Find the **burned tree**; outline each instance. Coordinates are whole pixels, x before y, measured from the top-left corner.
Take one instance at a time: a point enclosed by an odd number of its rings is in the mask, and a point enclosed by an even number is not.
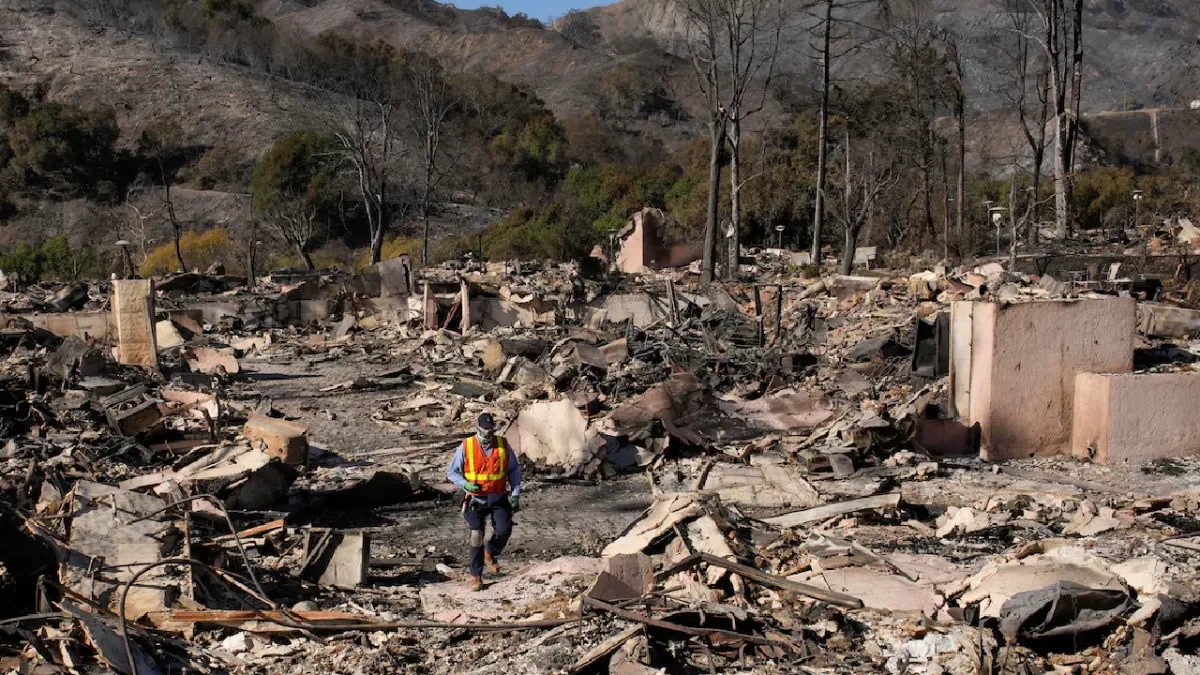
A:
[[[419,52],[408,55],[403,70],[411,96],[411,114],[409,120],[409,128],[418,152],[421,165],[420,188],[420,205],[423,230],[422,267],[429,265],[430,221],[432,202],[443,182],[451,173],[461,157],[461,153],[448,153],[445,133],[459,102],[439,63],[431,56]]]
[[[697,84],[705,100],[708,119],[710,146],[707,209],[701,272],[701,284],[710,283],[714,277],[715,247],[719,213],[721,174],[721,158],[728,122],[722,96],[719,59],[721,33],[719,0],[683,0],[680,7],[683,18],[689,56],[695,73]]]
[[[881,197],[899,183],[903,173],[896,140],[887,129],[886,117],[892,107],[884,99],[871,100],[872,96],[866,96],[853,112],[847,116],[843,132],[844,140],[841,148],[844,172],[841,188],[841,209],[840,216],[844,237],[841,265],[841,273],[848,276],[852,271],[859,239],[863,229],[873,216]]]
[[[405,102],[402,66],[393,48],[381,42],[361,44],[336,36],[323,36],[318,46],[326,52],[330,64],[329,87],[344,94],[344,98],[330,121],[330,132],[338,142],[338,152],[343,166],[347,168],[363,203],[369,230],[371,265],[381,260],[384,237],[390,223],[391,190],[404,154],[402,107]]]
[[[681,0],[680,7],[688,52],[695,72],[697,85],[706,102],[710,140],[709,191],[701,281],[708,283],[714,276],[717,228],[720,206],[721,161],[726,139],[731,146],[732,226],[730,250],[734,259],[726,273],[730,278],[736,273],[741,221],[740,197],[743,184],[740,173],[740,156],[743,121],[762,109],[778,55],[786,6],[781,0]],[[756,87],[761,87],[761,97],[755,100],[751,96]]]
[[[1050,106],[1053,113],[1053,168],[1055,187],[1055,218],[1057,229],[1069,237],[1073,232],[1073,218],[1071,212],[1071,177],[1074,165],[1074,154],[1079,132],[1079,109],[1082,92],[1083,42],[1083,0],[1026,0],[1028,10],[1037,16],[1037,24],[1021,34],[1038,44],[1044,54],[1048,78]]]
[[[181,240],[183,233],[183,227],[176,214],[171,188],[175,180],[176,160],[182,149],[182,131],[178,123],[173,120],[163,118],[150,123],[142,132],[138,141],[138,148],[141,154],[149,158],[152,163],[152,172],[162,188],[162,202],[172,234],[174,250],[180,273],[187,270],[181,248]]]
[[[1050,113],[1050,77],[1049,68],[1043,52],[1031,36],[1035,17],[1025,6],[1026,0],[1008,0],[1007,15],[1009,37],[1002,48],[1012,76],[1000,92],[1017,115],[1022,135],[1029,150],[1029,173],[1032,180],[1031,197],[1025,222],[1030,228],[1030,243],[1036,241],[1036,224],[1039,220],[1038,205],[1040,198],[1042,173],[1047,147],[1047,129]],[[1014,218],[1018,209],[1014,203],[1010,215]]]
[[[811,258],[819,264],[822,234],[824,227],[826,211],[825,185],[828,173],[828,154],[832,77],[832,64],[835,59],[841,58],[858,49],[876,35],[870,35],[862,40],[852,40],[839,54],[834,44],[846,36],[838,35],[837,26],[840,20],[835,14],[835,10],[852,8],[876,3],[883,8],[887,7],[888,0],[823,0],[823,17],[817,27],[820,43],[818,54],[822,70],[821,100],[819,114],[817,176],[812,232]],[[861,28],[863,26],[845,22],[853,28]]]

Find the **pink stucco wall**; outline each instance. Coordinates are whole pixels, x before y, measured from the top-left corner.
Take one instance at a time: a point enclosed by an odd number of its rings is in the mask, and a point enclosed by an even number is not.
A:
[[[1182,373],[1112,374],[1081,373],[1077,375],[1072,442],[1072,454],[1106,464],[1133,463],[1156,459],[1175,458],[1200,454],[1200,372]]]
[[[1008,304],[976,303],[971,324],[970,402],[966,416],[968,425],[981,424],[981,457],[991,461],[1070,452],[1076,377],[1081,372],[1132,372],[1133,344],[1136,317],[1135,300],[1114,298]]]

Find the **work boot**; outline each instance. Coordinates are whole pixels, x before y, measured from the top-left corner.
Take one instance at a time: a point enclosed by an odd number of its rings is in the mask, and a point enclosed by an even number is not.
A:
[[[481,576],[472,576],[471,579],[471,590],[475,592],[484,591],[484,584]]]
[[[494,574],[498,574],[501,572],[501,568],[493,557],[489,552],[485,551],[485,563],[488,569]]]

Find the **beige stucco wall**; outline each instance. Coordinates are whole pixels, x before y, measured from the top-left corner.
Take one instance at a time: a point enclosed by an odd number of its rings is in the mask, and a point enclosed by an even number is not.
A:
[[[962,325],[956,325],[952,341],[961,348],[963,339],[971,339],[969,410],[958,410],[968,424],[981,424],[981,457],[991,461],[1070,452],[1076,377],[1081,372],[1131,373],[1136,312],[1135,300],[1114,298],[1008,304],[975,303],[968,338]]]
[[[1077,377],[1072,445],[1072,453],[1081,457],[1092,456],[1095,461],[1110,464],[1182,457],[1200,454],[1200,373],[1108,374],[1081,374]]]

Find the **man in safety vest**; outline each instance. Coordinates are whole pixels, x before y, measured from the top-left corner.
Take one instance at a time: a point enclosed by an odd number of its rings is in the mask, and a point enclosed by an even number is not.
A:
[[[501,572],[496,560],[502,552],[512,532],[512,514],[519,510],[521,483],[521,472],[516,453],[503,436],[495,435],[495,422],[491,413],[483,413],[478,418],[476,434],[463,441],[455,453],[447,472],[448,479],[464,490],[463,515],[470,529],[470,559],[471,587],[475,592],[484,589],[482,578],[484,564],[494,574]],[[491,539],[484,545],[486,519],[491,516],[493,531]]]

